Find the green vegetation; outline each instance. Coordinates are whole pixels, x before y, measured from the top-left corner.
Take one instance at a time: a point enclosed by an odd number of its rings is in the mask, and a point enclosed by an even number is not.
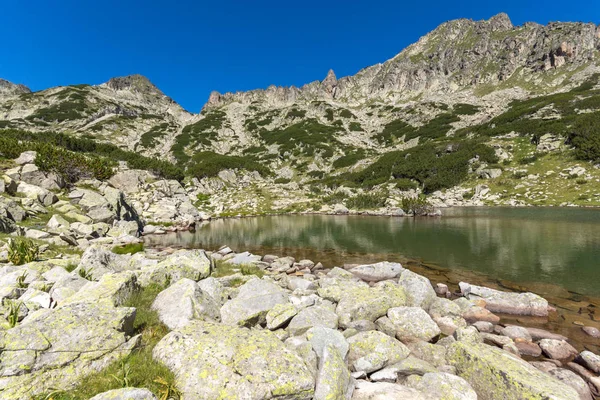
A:
[[[385,204],[387,197],[387,193],[379,192],[372,193],[359,194],[355,196],[351,197],[346,200],[346,206],[349,208],[358,210],[371,209],[377,209],[385,206]]]
[[[304,118],[306,114],[306,111],[302,110],[299,110],[295,108],[293,108],[287,113],[286,118],[290,119],[299,118]]]
[[[216,260],[214,268],[211,276],[216,277],[223,277],[233,275],[237,273],[241,273],[243,275],[255,275],[259,277],[264,277],[265,272],[256,266],[257,265],[247,264],[237,265],[226,261],[220,260]]]
[[[350,122],[349,126],[349,130],[352,131],[363,131],[363,129],[360,123],[356,122]]]
[[[358,149],[341,157],[337,159],[333,163],[333,167],[338,169],[354,165],[355,164],[366,157],[365,151],[361,149]]]
[[[200,152],[195,154],[191,161],[187,171],[190,175],[200,179],[206,177],[212,177],[217,176],[220,171],[226,169],[244,169],[248,171],[255,171],[264,176],[268,175],[269,173],[268,169],[261,164],[248,158],[236,156],[227,156],[208,151],[206,152]]]
[[[140,252],[144,250],[144,243],[142,242],[140,243],[131,243],[120,246],[116,246],[111,249],[113,253],[122,255],[125,254],[134,254]]]
[[[114,362],[101,371],[84,377],[74,389],[67,392],[56,391],[50,395],[55,400],[81,400],[88,399],[99,393],[109,390],[121,388],[125,386],[146,388],[162,399],[170,398],[176,400],[182,395],[176,390],[174,375],[167,367],[153,359],[152,351],[157,343],[169,332],[167,327],[161,323],[156,312],[150,308],[156,296],[165,288],[157,285],[151,285],[133,294],[129,300],[125,302],[124,307],[136,307],[136,317],[134,323],[134,334],[141,334],[142,340],[141,346],[133,351],[130,355],[119,361]]]
[[[12,264],[16,265],[20,265],[28,263],[34,261],[36,261],[39,255],[39,246],[34,243],[31,239],[27,239],[20,237],[14,238],[9,238],[8,243],[8,259]]]
[[[442,144],[436,145],[432,143],[421,145],[405,151],[394,151],[385,154],[364,170],[353,173],[347,173],[331,179],[326,183],[333,184],[343,184],[368,188],[384,183],[392,179],[407,179],[417,181],[426,193],[454,186],[467,179],[468,175],[469,160],[477,155],[482,162],[496,163],[497,159],[493,149],[481,143],[473,141],[462,141],[453,145],[454,152],[446,152],[447,145]]]
[[[225,113],[218,110],[214,110],[206,113],[203,119],[193,124],[186,126],[183,130],[181,134],[176,137],[176,141],[171,148],[174,156],[180,165],[185,165],[191,158],[185,151],[189,148],[194,149],[200,144],[208,146],[217,138],[217,131],[224,126],[225,118]]]
[[[403,211],[407,213],[411,213],[415,216],[424,215],[428,214],[432,209],[427,200],[423,195],[418,197],[404,197],[402,200],[402,207]]]
[[[140,139],[139,145],[145,148],[151,148],[157,145],[157,140],[162,137],[166,136],[169,125],[168,123],[162,123],[156,126],[155,126],[148,131],[143,134]]]
[[[330,126],[322,125],[314,119],[309,119],[304,121],[291,125],[283,129],[277,129],[272,131],[262,130],[260,135],[267,145],[278,144],[281,156],[288,152],[297,155],[305,154],[303,155],[313,156],[317,152],[321,152],[324,157],[333,157],[333,145],[341,147],[344,146],[336,140],[333,136],[339,129]]]
[[[7,300],[9,299],[5,300],[8,304],[8,312],[7,319],[8,323],[11,328],[16,326],[19,320],[19,313],[22,303],[22,302],[15,300]]]
[[[477,106],[469,104],[463,103],[459,103],[454,105],[454,113],[460,115],[473,115],[479,112],[480,108]]]
[[[124,150],[114,145],[106,143],[100,143],[90,139],[80,138],[61,133],[50,132],[36,133],[17,130],[0,130],[0,155],[6,158],[15,158],[22,152],[28,150],[34,150],[38,152],[36,163],[40,169],[46,168],[65,176],[69,182],[76,177],[79,170],[81,177],[92,176],[101,179],[112,176],[112,167],[116,161],[125,161],[130,168],[148,170],[163,178],[170,179],[183,180],[184,174],[182,169],[166,161],[155,158],[144,157],[137,153]],[[74,168],[75,174],[69,170]],[[85,153],[85,155],[76,153]]]

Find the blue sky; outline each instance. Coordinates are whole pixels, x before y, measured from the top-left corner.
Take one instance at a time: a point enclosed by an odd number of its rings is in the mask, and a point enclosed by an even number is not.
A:
[[[83,83],[100,84],[111,77],[139,73],[145,75],[164,92],[192,112],[198,112],[206,101],[211,90],[222,92],[264,88],[270,85],[299,85],[324,78],[331,67],[339,77],[353,74],[363,68],[390,58],[444,21],[457,18],[486,19],[500,12],[507,12],[515,25],[526,22],[573,21],[600,22],[600,2],[587,0],[501,1],[352,1],[230,1],[88,0],[3,0],[0,28],[0,77],[39,90],[53,86]]]

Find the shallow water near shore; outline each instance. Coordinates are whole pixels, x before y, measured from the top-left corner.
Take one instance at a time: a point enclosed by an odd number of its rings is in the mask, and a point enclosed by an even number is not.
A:
[[[199,226],[195,232],[181,232],[145,237],[148,247],[174,247],[214,249],[226,244],[236,251],[249,251],[256,254],[290,255],[298,259],[307,258],[329,267],[386,260],[399,261],[412,270],[428,277],[434,283],[445,282],[455,291],[460,280],[506,290],[529,290],[545,297],[560,311],[548,319],[503,317],[503,321],[545,328],[573,338],[581,347],[598,346],[598,341],[583,334],[579,324],[600,327],[600,215],[599,209],[545,208],[454,208],[443,210],[443,217],[411,218],[360,216],[295,215],[216,220]]]

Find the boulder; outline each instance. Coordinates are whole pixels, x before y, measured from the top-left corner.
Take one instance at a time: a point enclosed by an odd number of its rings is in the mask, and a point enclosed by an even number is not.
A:
[[[57,202],[58,198],[55,194],[46,189],[33,185],[24,182],[20,182],[17,187],[16,193],[19,194],[24,195],[25,197],[38,200],[41,204],[47,207]]]
[[[417,390],[428,395],[433,400],[478,400],[477,394],[468,382],[458,376],[447,373],[437,372],[435,373],[426,373],[419,379],[409,382],[408,386],[412,387]]]
[[[577,391],[580,400],[593,400],[590,388],[584,379],[575,373],[567,369],[561,368],[554,368],[547,372],[550,375],[562,382],[568,385]]]
[[[381,369],[391,364],[397,363],[404,359],[409,355],[410,351],[406,346],[397,340],[379,331],[368,331],[364,332],[360,332],[348,339],[350,347],[348,355],[348,363],[354,371],[364,371],[368,373]]]
[[[196,319],[220,322],[220,305],[208,294],[201,290],[197,283],[191,279],[183,278],[158,294],[152,305],[152,309],[157,311],[160,319],[169,329],[174,330],[183,327],[191,321]]]
[[[405,289],[407,297],[407,306],[420,307],[427,311],[432,303],[437,299],[437,297],[432,285],[427,278],[408,270],[404,270],[401,275],[398,284]]]
[[[99,279],[104,275],[124,271],[128,266],[129,256],[123,255],[118,255],[101,246],[94,245],[87,248],[82,255],[79,265],[74,272],[78,272],[83,269],[95,279]]]
[[[345,359],[349,349],[349,344],[348,342],[342,333],[335,329],[318,326],[312,328],[307,331],[306,336],[317,356],[321,360],[325,347],[330,345],[334,346],[338,351],[342,359]]]
[[[58,214],[54,214],[50,219],[46,225],[49,229],[55,230],[60,229],[69,229],[70,227],[70,223]]]
[[[400,263],[382,262],[378,262],[380,263],[365,265],[360,265],[349,270],[353,274],[364,281],[371,282],[379,282],[379,281],[397,278],[404,270]]]
[[[282,327],[290,321],[293,317],[297,315],[298,311],[296,307],[290,303],[283,303],[281,304],[276,304],[266,315],[266,325],[267,329],[274,330]]]
[[[386,314],[390,308],[402,306],[406,304],[406,295],[404,290],[397,285],[389,281],[385,281],[372,288],[366,287],[349,288],[346,292],[342,293],[341,298],[336,309],[336,313],[340,318],[339,322],[341,327],[347,327],[352,321],[361,320],[374,321],[378,318]]]
[[[428,397],[420,392],[412,388],[398,384],[385,382],[371,382],[360,380],[356,382],[352,398],[352,400],[423,400],[428,400]]]
[[[221,309],[221,315],[223,324],[248,326],[263,323],[268,312],[278,304],[288,303],[288,294],[276,284],[262,279],[253,279],[240,287],[238,295],[233,299],[224,304]]]
[[[142,188],[149,179],[156,179],[150,172],[143,170],[135,170],[131,169],[129,170],[119,171],[108,180],[108,183],[117,189],[128,194],[140,192]]]
[[[37,152],[35,151],[25,151],[20,154],[19,157],[14,160],[15,163],[19,165],[32,164],[34,163],[37,156]]]
[[[440,328],[422,308],[416,307],[396,307],[388,310],[387,315],[395,329],[396,337],[400,340],[420,340],[429,341],[441,333]]]
[[[114,306],[119,306],[123,304],[136,292],[140,290],[135,273],[128,271],[119,273],[103,275],[98,282],[88,282],[74,295],[65,300],[62,304],[83,303],[94,303],[107,302]]]
[[[313,327],[317,327],[317,326],[334,329],[338,328],[338,315],[329,308],[322,305],[318,305],[305,308],[299,311],[297,315],[293,317],[288,326],[289,332],[293,335],[299,335],[304,333]]]
[[[576,357],[575,362],[600,375],[600,356],[593,353],[590,351],[587,350],[583,351]]]
[[[483,344],[456,342],[448,346],[447,355],[448,362],[456,368],[457,375],[466,380],[473,388],[481,399],[510,399],[514,398],[525,399],[532,398],[560,400],[574,399],[578,398],[577,392],[569,386],[551,377],[524,361],[502,350]]]
[[[184,327],[169,333],[157,344],[153,351],[153,357],[164,364],[175,374],[177,386],[185,399],[222,399],[236,398],[252,400],[291,398],[301,400],[311,400],[314,394],[315,380],[302,358],[295,352],[289,349],[269,330],[250,330],[242,327],[198,321],[193,321]]]
[[[90,400],[157,400],[156,396],[151,392],[147,389],[133,388],[125,388],[121,389],[116,389],[101,393],[91,398]]]
[[[55,309],[41,309],[29,315],[26,320],[12,328],[3,332],[3,347],[1,356],[0,373],[2,377],[2,398],[11,399],[27,399],[42,393],[76,384],[83,376],[93,373],[126,356],[139,344],[139,336],[131,337],[135,315],[135,308],[115,308],[107,303],[78,303]]]
[[[316,381],[316,386],[313,400],[347,399],[349,394],[351,394],[353,389],[353,382],[345,362],[340,353],[338,348],[330,344],[323,349]]]
[[[181,279],[186,278],[198,281],[207,277],[212,273],[212,264],[210,259],[203,250],[179,250],[172,254],[162,261],[155,265],[147,268],[143,268],[139,277],[141,285],[146,286],[153,283],[164,285],[170,282],[176,282]]]
[[[481,299],[485,300],[487,309],[492,312],[496,312],[508,314],[539,316],[548,316],[548,302],[544,298],[532,293],[516,293],[504,292],[484,287],[468,284],[461,281],[459,284],[462,294],[471,299]]]

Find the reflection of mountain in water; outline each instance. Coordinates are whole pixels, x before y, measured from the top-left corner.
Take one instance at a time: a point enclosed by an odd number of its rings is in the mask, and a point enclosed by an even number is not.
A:
[[[196,233],[182,233],[150,239],[153,242],[169,245],[176,244],[188,247],[202,247],[210,249],[226,244],[239,251],[258,248],[278,254],[301,249],[317,251],[335,250],[338,260],[351,253],[364,253],[386,257],[392,254],[421,259],[451,268],[461,267],[485,273],[491,276],[522,282],[540,281],[556,283],[574,291],[591,294],[600,294],[600,288],[595,285],[600,267],[600,211],[560,209],[455,209],[446,211],[446,217],[419,219],[351,216],[320,216],[316,215],[267,217],[213,221],[198,228]]]

